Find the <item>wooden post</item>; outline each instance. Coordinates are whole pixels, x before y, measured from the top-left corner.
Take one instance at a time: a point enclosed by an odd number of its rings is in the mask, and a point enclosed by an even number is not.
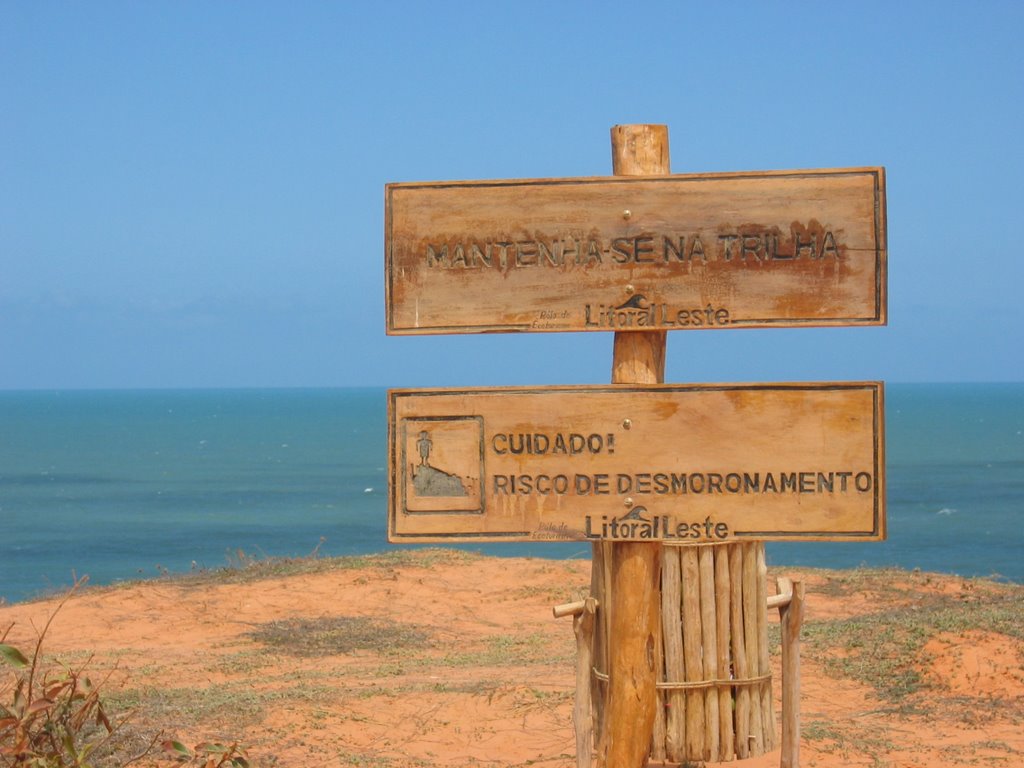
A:
[[[575,726],[576,738],[577,764],[578,768],[591,768],[591,750],[593,734],[591,707],[591,681],[593,666],[593,658],[592,654],[597,600],[591,597],[585,600],[581,612],[574,617],[573,625],[577,643],[576,692],[573,716]]]
[[[798,768],[799,764],[800,715],[799,708],[800,670],[800,632],[804,611],[804,586],[802,582],[792,582],[792,596],[788,604],[781,609],[782,671],[782,740],[780,762],[780,768]]]
[[[593,659],[594,667],[606,675],[609,667],[609,647],[610,627],[607,619],[611,603],[611,562],[610,543],[599,540],[592,547],[591,596],[595,597],[600,612],[595,629]],[[607,681],[592,675],[591,686],[592,716],[593,732],[601,736],[604,721],[605,702],[607,695]],[[593,749],[592,743],[587,749]]]
[[[715,680],[717,676],[718,652],[717,620],[715,598],[714,550],[709,546],[698,547],[701,640],[704,680]],[[720,746],[719,702],[716,688],[709,688],[704,691],[705,725],[705,754],[708,760],[721,761]]]
[[[758,659],[757,676],[771,676],[767,621],[767,568],[764,542],[757,541],[754,545],[756,555],[757,575],[757,598],[759,609],[757,616],[758,622]],[[759,684],[759,701],[761,710],[765,752],[772,750],[776,745],[775,735],[777,727],[772,698],[772,689],[770,682]]]
[[[685,680],[685,667],[682,634],[682,585],[680,547],[665,547],[663,555],[662,580],[662,592],[663,656],[667,679],[675,682]],[[666,757],[673,762],[682,762],[686,753],[684,740],[686,709],[684,691],[677,688],[667,691]]]
[[[717,670],[716,677],[719,681],[728,679],[731,673],[730,662],[730,612],[731,608],[730,579],[730,546],[716,547],[715,564],[715,585],[717,648]],[[733,700],[730,690],[724,686],[719,686],[718,693],[721,760],[730,761],[735,757],[733,714]]]
[[[597,752],[597,768],[640,768],[646,763],[651,744],[657,702],[656,633],[660,632],[660,582],[661,543],[622,542],[612,545],[612,592],[610,604],[604,603],[610,613],[611,636],[608,651],[608,693]],[[614,126],[611,131],[613,171],[617,175],[660,175],[670,173],[667,126],[647,125]],[[667,332],[615,332],[611,383],[663,384]],[[623,285],[623,302],[628,298],[629,287]]]
[[[688,683],[699,683],[704,679],[699,578],[699,560],[696,546],[685,546],[680,548],[682,579],[682,624],[685,672],[684,681]],[[706,691],[698,686],[685,690],[685,741],[686,759],[700,760],[706,757],[705,742],[706,729],[705,710]]]
[[[731,636],[735,678],[745,679],[751,675],[747,665],[744,625],[743,579],[745,552],[744,544],[740,544],[731,553],[729,562],[730,570],[730,612]],[[736,754],[739,759],[744,759],[750,756],[750,691],[748,686],[742,685],[737,688],[735,708],[735,734]]]

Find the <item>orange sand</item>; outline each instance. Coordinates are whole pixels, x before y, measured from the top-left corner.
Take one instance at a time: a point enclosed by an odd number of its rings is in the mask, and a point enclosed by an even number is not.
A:
[[[94,679],[110,673],[104,688],[114,701],[159,700],[162,708],[141,707],[124,731],[141,744],[161,732],[192,744],[206,739],[243,741],[257,766],[539,766],[565,768],[575,765],[571,718],[574,644],[570,619],[552,619],[551,606],[584,596],[589,579],[590,562],[438,556],[434,555],[238,584],[163,580],[75,594],[58,614],[45,641],[45,652],[88,665]],[[929,715],[897,711],[863,683],[831,676],[807,657],[803,665],[801,765],[821,768],[863,766],[1024,765],[1024,646],[1021,641],[993,633],[969,631],[963,634],[943,633],[929,640],[919,661],[931,700],[943,700]],[[415,626],[429,641],[409,650],[361,648],[345,653],[308,656],[259,643],[248,634],[273,620],[363,617]],[[955,577],[910,576],[896,596],[855,593],[836,598],[825,573],[785,571],[807,584],[807,622],[867,613],[886,601],[904,601],[908,611],[922,594],[957,594],[971,587]],[[13,624],[7,640],[27,650],[58,601],[48,600],[0,608],[0,631]],[[779,765],[777,751],[736,765],[757,768]],[[149,757],[133,765],[168,764]]]

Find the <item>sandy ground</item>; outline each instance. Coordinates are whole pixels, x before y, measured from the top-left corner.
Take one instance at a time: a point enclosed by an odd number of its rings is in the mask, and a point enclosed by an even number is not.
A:
[[[204,578],[158,581],[78,592],[58,612],[45,640],[45,653],[75,666],[87,666],[94,681],[101,680],[112,710],[133,713],[121,732],[126,756],[160,734],[192,744],[209,739],[246,744],[254,766],[544,766],[566,768],[575,764],[572,707],[574,644],[571,619],[553,619],[551,606],[586,595],[590,562],[484,558],[430,552],[255,579]],[[886,696],[870,683],[845,674],[835,663],[866,652],[884,662],[885,646],[804,644],[801,708],[801,766],[1024,766],[1024,644],[1020,636],[952,623],[921,638],[922,646],[909,663],[919,683],[903,700]],[[807,588],[807,628],[884,612],[911,617],[925,605],[974,606],[1021,595],[1022,587],[923,574],[847,574],[787,569],[785,574],[803,580]],[[28,650],[58,602],[52,599],[0,608],[0,633],[11,625],[7,641]],[[779,751],[737,763],[752,768],[779,765]],[[132,765],[167,765],[152,755]]]

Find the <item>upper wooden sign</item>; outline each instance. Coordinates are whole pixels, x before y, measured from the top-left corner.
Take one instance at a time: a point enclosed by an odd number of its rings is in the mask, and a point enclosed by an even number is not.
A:
[[[504,331],[601,331],[790,326],[881,325],[886,323],[886,238],[884,169],[880,168],[630,177],[387,184],[386,190],[386,285],[387,331],[392,334],[462,333]]]
[[[883,406],[880,382],[802,384],[601,386],[452,390],[392,390],[389,394],[389,539],[394,542],[455,541],[659,540],[696,543],[746,537],[765,539],[881,539],[885,536]]]

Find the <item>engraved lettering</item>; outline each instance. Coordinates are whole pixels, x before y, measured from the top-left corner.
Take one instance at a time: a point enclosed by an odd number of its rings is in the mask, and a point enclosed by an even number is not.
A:
[[[649,236],[642,236],[634,239],[634,258],[637,263],[648,263],[654,261],[653,255],[654,253],[653,238]]]
[[[752,235],[744,235],[741,241],[741,260],[746,261],[749,254],[756,262],[761,260],[760,252],[762,248],[762,241],[760,236]]]
[[[777,228],[758,230],[749,226],[740,231],[717,234],[718,251],[710,255],[704,241],[713,234],[707,232],[646,232],[629,236],[602,237],[599,233],[584,237],[577,234],[543,235],[539,233],[532,238],[515,239],[499,237],[469,238],[430,242],[423,244],[424,262],[428,268],[498,270],[545,268],[563,270],[576,266],[590,267],[641,264],[671,268],[690,264],[699,259],[704,265],[711,261],[786,262],[801,259],[842,258],[843,247],[833,232],[813,221],[806,226],[793,222],[788,239],[781,236]]]
[[[464,248],[462,244],[456,244],[453,250],[451,262],[453,267],[458,266],[467,267],[467,262]]]
[[[798,232],[794,232],[793,236],[794,248],[794,258],[800,258],[802,253],[807,252],[811,259],[816,258],[817,254],[817,236],[812,234],[809,240],[803,240]]]
[[[833,234],[831,231],[826,231],[823,240],[822,250],[818,258],[823,258],[827,255],[832,257],[838,260],[840,257],[840,253]]]
[[[722,258],[726,261],[730,261],[732,258],[732,243],[740,237],[737,235],[719,235],[718,239],[722,247]]]
[[[619,495],[677,495],[694,494],[719,495],[732,494],[755,495],[778,494],[822,494],[847,493],[852,491],[867,492],[873,488],[873,476],[870,472],[830,471],[816,471],[807,470],[796,472],[742,472],[738,471],[720,472],[618,472],[608,481]],[[596,482],[591,476],[578,475],[589,479],[580,481],[589,492]],[[845,482],[851,478],[855,479],[853,483]]]
[[[779,249],[779,239],[778,235],[770,235],[770,258],[773,260],[792,260],[796,254],[791,245],[791,249],[788,253]]]
[[[448,266],[448,245],[442,245],[440,246],[426,245],[426,258],[428,267],[441,266]]]
[[[574,263],[580,263],[580,254],[576,239],[569,237],[562,241],[562,245],[561,254],[563,263],[567,261]]]
[[[516,252],[515,263],[517,267],[529,266],[538,264],[538,255],[536,242],[532,241],[516,241]]]
[[[629,248],[630,242],[630,238],[616,238],[612,241],[611,248],[612,259],[617,263],[626,263],[630,261],[631,255]]]
[[[471,243],[470,248],[470,260],[473,267],[490,267],[492,264],[491,249],[491,244],[486,244],[484,250],[476,243]]]
[[[676,260],[681,262],[686,260],[685,251],[685,236],[679,235],[676,245],[668,235],[663,237],[663,258],[667,263],[670,259],[670,253],[675,256]]]
[[[563,262],[564,252],[556,248],[550,247],[549,244],[542,241],[536,241],[536,245],[539,255],[549,266],[561,266]]]
[[[509,267],[508,260],[508,255],[507,250],[513,244],[509,242],[498,242],[494,244],[500,249],[499,258],[500,269],[505,270]]]
[[[585,516],[584,535],[587,539],[625,540],[698,540],[715,541],[730,538],[728,523],[714,521],[709,515],[702,520],[681,520],[669,515],[650,514],[645,506],[637,506],[621,517],[602,515],[599,520],[590,515]]]
[[[691,261],[696,257],[700,258],[702,262],[707,263],[707,258],[703,244],[700,235],[695,235],[691,241],[691,247],[689,257]]]

